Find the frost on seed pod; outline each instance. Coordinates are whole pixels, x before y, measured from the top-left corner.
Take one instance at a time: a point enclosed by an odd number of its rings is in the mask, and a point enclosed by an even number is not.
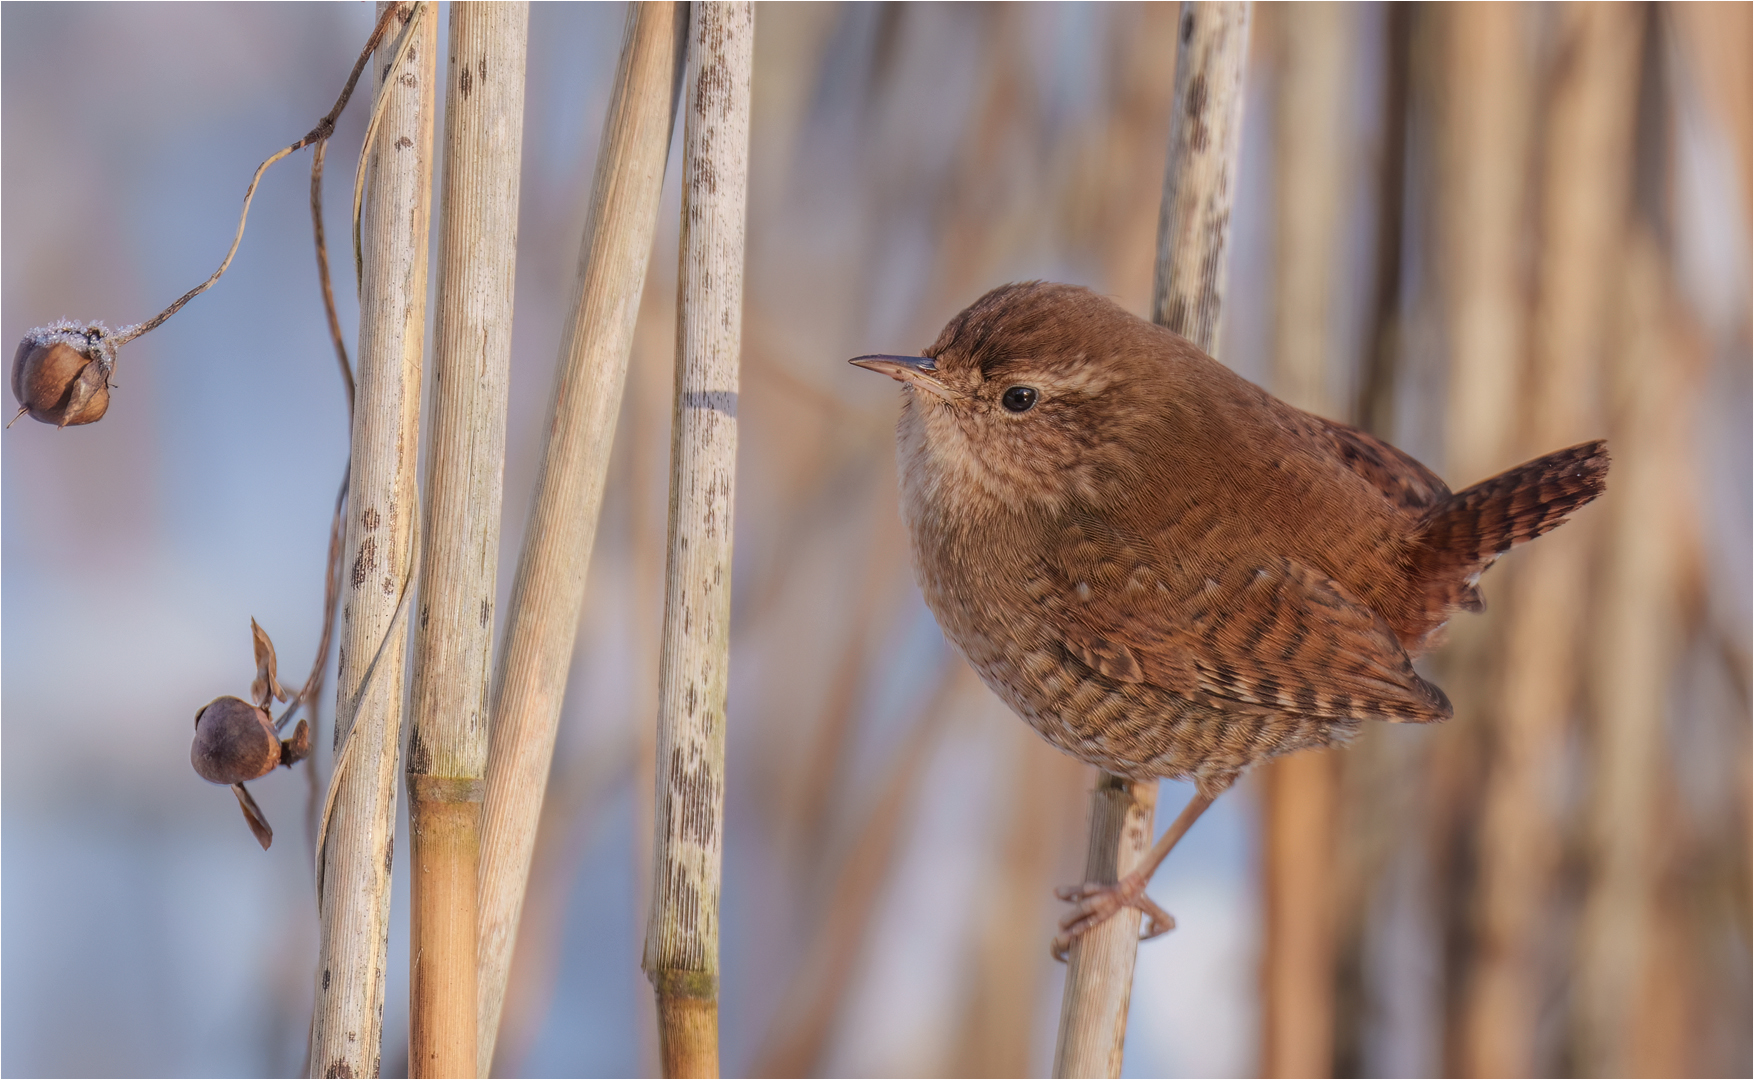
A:
[[[11,376],[11,387],[22,412],[28,412],[34,419],[61,427],[97,422],[106,412],[109,399],[109,379],[114,367],[115,335],[100,323],[80,325],[65,320],[32,330],[21,341],[15,353]]]

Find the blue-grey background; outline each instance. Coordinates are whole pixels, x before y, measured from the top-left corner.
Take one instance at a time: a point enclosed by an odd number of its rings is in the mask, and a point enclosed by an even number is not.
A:
[[[1055,912],[1048,889],[1080,874],[1088,770],[1053,755],[959,668],[913,588],[893,500],[893,387],[844,366],[845,356],[923,348],[946,319],[993,284],[1036,276],[1090,284],[1144,313],[1169,117],[1174,19],[1164,7],[1049,4],[1010,8],[792,5],[759,8],[723,939],[726,1075],[772,1067],[822,969],[835,1001],[806,1067],[843,1076],[1047,1069],[1057,1018],[1060,970],[1045,958]],[[193,713],[209,699],[249,685],[251,616],[274,636],[283,674],[301,678],[316,645],[330,508],[345,456],[345,411],[319,300],[309,232],[307,151],[269,170],[236,261],[222,283],[121,355],[109,413],[99,425],[59,432],[25,419],[3,436],[3,570],[0,1070],[9,1075],[290,1075],[302,1069],[316,947],[304,769],[252,785],[278,834],[271,852],[259,851],[228,792],[198,780],[187,763]],[[369,4],[6,4],[0,8],[0,326],[9,336],[59,317],[141,321],[209,274],[230,241],[244,184],[259,160],[304,133],[329,107],[373,21]],[[655,1068],[649,990],[638,968],[646,870],[678,202],[673,174],[662,212],[499,1060],[511,1075],[629,1075]],[[536,4],[531,26],[502,590],[518,550],[624,8],[611,4]],[[1181,929],[1141,949],[1126,1062],[1127,1075],[1251,1075],[1256,1068],[1258,931],[1253,803],[1246,787],[1209,812],[1152,886]],[[1269,346],[1272,183],[1267,74],[1252,77],[1223,345],[1227,363],[1264,380]],[[1411,900],[1385,914],[1371,1068],[1412,1073],[1437,1069],[1442,975],[1432,929]],[[1696,226],[1690,271],[1708,319],[1746,327],[1746,178],[1708,130],[1688,176],[1722,214]],[[1718,442],[1742,462],[1702,481],[1730,501],[1705,532],[1746,624],[1746,344],[1729,358]],[[1366,336],[1372,172],[1363,169],[1347,221],[1334,349],[1351,356]],[[384,1051],[386,1076],[406,1065],[406,877],[399,850]],[[839,962],[820,933],[840,865],[871,860],[879,882]],[[366,94],[345,115],[328,154],[327,233],[343,241]],[[1352,137],[1361,155],[1381,144],[1381,64],[1360,62]],[[330,251],[348,340],[357,322],[346,247]],[[1380,40],[1381,6],[1359,7],[1360,41]],[[1437,454],[1437,435],[1412,429],[1408,449]],[[1160,825],[1187,790],[1166,784]]]

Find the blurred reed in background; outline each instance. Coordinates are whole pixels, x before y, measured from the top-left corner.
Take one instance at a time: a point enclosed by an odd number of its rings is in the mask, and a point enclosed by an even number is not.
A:
[[[1483,580],[1490,613],[1458,618],[1432,666],[1458,714],[1440,729],[1371,727],[1351,747],[1271,765],[1214,810],[1162,872],[1156,892],[1182,926],[1141,950],[1127,1073],[1747,1075],[1750,1062],[1750,97],[1749,5],[1360,5],[1259,8],[1222,349],[1227,363],[1296,402],[1383,434],[1459,487],[1553,446],[1606,434],[1616,458],[1607,496],[1564,531],[1506,559]],[[898,401],[842,363],[859,352],[916,350],[987,287],[1031,276],[1081,282],[1145,313],[1173,85],[1173,5],[758,5],[733,628],[722,999],[727,1074],[1021,1075],[1047,1069],[1061,973],[1048,957],[1057,885],[1078,877],[1089,770],[1049,750],[967,673],[917,599],[897,510],[891,433]],[[265,186],[235,275],[123,360],[108,419],[80,432],[21,426],[5,436],[5,1072],[280,1072],[298,1068],[314,951],[307,861],[295,842],[260,857],[228,804],[187,775],[188,717],[243,655],[245,618],[261,616],[289,665],[311,645],[331,480],[344,452],[296,169]],[[322,112],[370,14],[306,7],[82,9],[4,8],[4,325],[9,334],[67,313],[125,322],[206,271],[249,166]],[[584,619],[495,1064],[501,1075],[653,1070],[650,996],[637,964],[646,889],[675,294],[676,192],[672,177],[640,319]],[[504,551],[517,551],[622,12],[534,6]],[[106,39],[148,42],[63,93],[52,59]],[[127,694],[75,678],[68,661],[100,639]],[[247,551],[262,483],[298,528]],[[120,1050],[77,1045],[65,1025],[98,1007],[113,1018]],[[403,1060],[405,990],[393,987],[385,1021],[387,1075]],[[297,820],[302,783],[259,794],[273,819]],[[65,184],[43,148],[83,146],[87,167]],[[331,144],[331,176],[349,175],[358,116]],[[293,327],[258,349],[237,344],[262,327]],[[189,401],[220,419],[191,426]]]

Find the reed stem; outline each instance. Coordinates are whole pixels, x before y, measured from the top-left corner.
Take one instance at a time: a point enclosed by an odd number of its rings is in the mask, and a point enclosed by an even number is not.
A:
[[[506,620],[506,629],[492,691],[491,727],[483,813],[480,881],[477,1063],[484,1075],[491,1061],[577,630],[638,308],[651,251],[672,125],[685,5],[646,1],[630,7],[592,189],[591,205],[580,256],[577,292],[561,346],[549,432]]]
[[[1175,102],[1159,232],[1152,318],[1210,352],[1216,352],[1234,177],[1240,144],[1243,83],[1251,16],[1250,4],[1231,2],[1184,2],[1181,7],[1176,63]],[[1118,1077],[1120,1072],[1139,931],[1139,915],[1129,909],[1085,934],[1071,944],[1054,1067],[1055,1077]],[[1133,868],[1152,846],[1156,780],[1135,781],[1103,773],[1092,796],[1087,881],[1113,882]]]
[[[678,318],[665,605],[660,670],[652,896],[642,965],[656,989],[661,1068],[668,1077],[718,1076],[719,902],[722,862],[726,690],[728,681],[732,551],[754,12],[750,2],[709,2],[696,6],[690,31],[678,293]]]
[[[1587,511],[1566,529],[1522,554],[1507,583],[1501,676],[1493,719],[1491,758],[1480,806],[1480,863],[1474,923],[1480,936],[1465,977],[1461,1018],[1463,1070],[1471,1075],[1534,1075],[1557,1067],[1557,1059],[1545,1059],[1537,1021],[1547,992],[1540,951],[1554,934],[1554,907],[1564,876],[1569,816],[1555,795],[1565,783],[1584,642],[1579,614],[1588,611],[1600,585],[1591,579],[1601,516]],[[1537,172],[1537,236],[1529,362],[1516,404],[1525,418],[1515,457],[1599,433],[1598,394],[1622,261],[1633,174],[1633,150],[1644,27],[1642,9],[1581,4],[1557,10],[1555,46],[1562,57],[1543,87]]]
[[[1338,420],[1350,420],[1333,393],[1334,301],[1344,255],[1345,194],[1356,181],[1348,95],[1356,68],[1352,55],[1357,11],[1344,5],[1317,3],[1275,7],[1265,29],[1277,63],[1274,121],[1277,239],[1274,255],[1275,319],[1271,364],[1273,393],[1296,407]],[[1335,987],[1334,834],[1339,775],[1334,753],[1305,751],[1264,762],[1256,773],[1261,799],[1263,946],[1261,961],[1262,1028],[1260,1070],[1266,1077],[1314,1077],[1334,1074]]]
[[[508,2],[455,4],[451,8],[433,370],[420,610],[415,636],[408,759],[411,856],[410,1076],[477,1076],[477,964],[479,824],[487,751],[488,689],[502,496],[517,235],[528,4]]]
[[[416,18],[416,5],[407,5],[373,66],[375,92],[385,107],[380,136],[368,149],[372,181],[368,202],[355,422],[352,429],[343,621],[335,723],[337,762],[317,855],[319,871],[320,951],[310,1061],[313,1076],[373,1076],[380,1071],[382,1018],[406,623],[395,617],[409,583],[417,503],[415,479],[427,278],[437,30],[434,3]],[[416,39],[386,78],[383,63],[411,33]]]

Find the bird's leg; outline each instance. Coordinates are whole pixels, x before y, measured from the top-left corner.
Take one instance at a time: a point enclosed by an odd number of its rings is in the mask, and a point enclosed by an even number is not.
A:
[[[1174,928],[1174,919],[1146,895],[1146,887],[1152,876],[1176,844],[1223,790],[1208,791],[1202,784],[1174,821],[1135,868],[1115,883],[1088,883],[1056,889],[1056,896],[1075,905],[1060,924],[1064,933],[1054,939],[1051,949],[1055,958],[1064,961],[1072,942],[1124,908],[1133,908],[1149,916],[1149,924],[1140,940],[1159,936]]]

